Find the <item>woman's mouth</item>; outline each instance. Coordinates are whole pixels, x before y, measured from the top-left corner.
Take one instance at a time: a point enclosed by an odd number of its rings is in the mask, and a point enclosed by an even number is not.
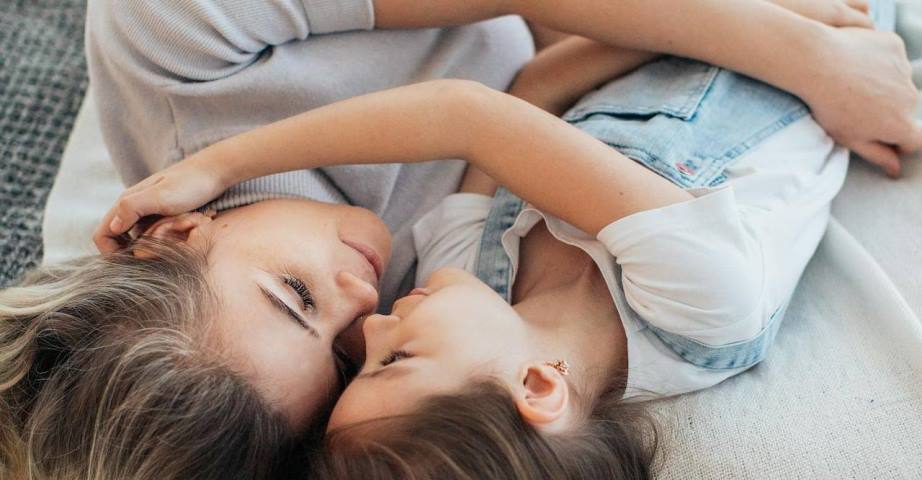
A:
[[[371,247],[365,244],[348,240],[342,240],[343,243],[357,251],[368,261],[375,273],[376,279],[380,282],[383,272],[384,266],[380,255]]]

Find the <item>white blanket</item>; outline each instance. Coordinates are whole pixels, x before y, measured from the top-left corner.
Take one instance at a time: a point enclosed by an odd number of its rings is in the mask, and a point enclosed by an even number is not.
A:
[[[884,479],[922,479],[922,302],[922,153],[904,162],[905,176],[897,181],[887,179],[854,157],[846,184],[833,206],[834,220],[803,278],[767,361],[748,372],[707,391],[657,403],[654,409],[664,428],[660,478],[671,479]],[[916,78],[922,77],[922,61],[916,63]]]
[[[709,390],[651,404],[662,426],[661,479],[912,478],[922,478],[922,326],[918,315],[922,310],[922,223],[922,154],[906,162],[905,178],[893,182],[876,173],[859,160],[854,160],[845,188],[834,204],[835,217],[813,261],[809,264],[768,360],[750,371]],[[44,226],[46,264],[96,252],[90,241],[91,230],[122,189],[102,143],[96,113],[89,95],[80,113],[47,207]]]

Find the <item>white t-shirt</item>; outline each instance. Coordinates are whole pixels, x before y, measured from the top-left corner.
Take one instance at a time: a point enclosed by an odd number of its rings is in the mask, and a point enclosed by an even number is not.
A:
[[[653,333],[650,326],[706,345],[721,346],[747,341],[760,333],[773,315],[784,310],[803,271],[825,231],[828,222],[830,202],[842,186],[847,170],[848,152],[837,146],[811,118],[805,118],[776,133],[727,168],[728,180],[718,188],[688,190],[697,198],[685,202],[631,215],[609,224],[594,238],[562,220],[526,204],[511,228],[502,235],[503,247],[513,263],[513,283],[517,271],[520,239],[535,225],[544,220],[550,233],[561,241],[581,248],[596,262],[621,316],[627,337],[629,371],[625,399],[641,400],[674,395],[709,387],[746,369],[707,369],[685,361]],[[483,230],[492,199],[484,195],[461,193],[449,196],[415,225],[413,231],[418,256],[417,283],[421,283],[438,268],[456,267],[475,273]]]

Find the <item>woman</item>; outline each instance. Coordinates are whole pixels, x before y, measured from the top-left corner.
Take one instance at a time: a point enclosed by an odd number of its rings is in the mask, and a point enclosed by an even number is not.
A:
[[[5,354],[4,399],[12,418],[26,418],[25,423],[12,422],[3,444],[13,465],[28,465],[35,476],[118,478],[129,476],[156,476],[249,477],[270,470],[280,448],[314,423],[320,423],[337,387],[332,347],[347,326],[374,309],[377,293],[375,285],[387,260],[387,230],[364,210],[302,201],[268,200],[227,211],[215,221],[201,214],[165,219],[150,229],[151,233],[180,238],[195,246],[194,253],[146,239],[119,255],[92,260],[86,265],[37,276],[36,286],[4,291]],[[208,93],[217,95],[233,76],[196,77],[202,84],[181,81],[196,70],[174,63],[166,52],[196,58],[211,67],[227,66],[231,61],[212,63],[214,48],[149,47],[163,36],[143,35],[117,43],[126,53],[103,57],[93,32],[105,31],[102,21],[91,25],[91,61],[97,71],[139,66],[112,82],[112,88],[143,84],[157,105],[123,101],[114,120],[143,116],[156,106],[165,107],[183,127],[190,111],[218,108]],[[289,40],[245,28],[242,38],[226,28],[252,12],[237,11],[236,16],[202,7],[182,11],[178,17],[193,24],[189,31],[219,32],[240,42],[238,53]],[[769,8],[760,23],[788,25],[829,37],[834,57],[858,55],[872,63],[879,59],[869,51],[854,51],[852,43],[859,37],[879,41],[871,46],[898,55],[895,47],[867,32],[829,31]],[[120,2],[109,5],[126,16],[99,16],[112,32],[162,32],[148,4]],[[195,126],[190,137],[158,133],[158,122],[120,122],[121,127],[133,131],[145,162],[155,156],[145,149],[144,130],[150,130],[149,141],[180,147],[170,155],[191,153],[198,138]],[[478,4],[463,12],[444,8],[445,17],[421,19],[410,7],[400,21],[437,23],[482,18],[498,11]],[[274,48],[242,59],[249,67],[232,67],[230,73],[246,76],[251,69],[287,57],[282,48]],[[92,371],[102,385],[111,380],[123,388],[98,388],[62,371]],[[310,174],[338,187],[311,189],[329,196],[350,192],[330,174]],[[721,52],[709,52],[719,59],[758,71],[751,60]],[[576,28],[577,20],[558,11],[548,24]],[[93,417],[83,422],[66,412],[85,411],[87,404],[113,407],[96,409]],[[71,395],[72,403],[61,403],[57,392],[82,386],[83,395]],[[340,142],[362,142],[341,125],[335,126]],[[863,93],[875,80],[846,75],[843,84],[864,83]],[[523,4],[522,11],[539,19],[550,11]],[[783,82],[783,69],[765,68],[761,71]],[[149,393],[168,391],[158,382],[167,377],[174,393],[161,396]],[[829,99],[802,88],[821,108]],[[135,222],[126,209],[122,211],[123,231]],[[208,445],[222,445],[229,457],[200,454],[219,450]],[[881,82],[903,91],[896,74]],[[392,17],[376,3],[379,25]],[[110,145],[121,142],[112,125],[107,127]],[[121,206],[139,212],[131,202],[136,198],[126,194]],[[100,288],[115,281],[121,287],[145,284],[144,288]],[[90,446],[115,443],[123,446],[115,451]],[[108,232],[99,236],[101,247],[110,246]],[[57,425],[61,434],[49,435],[45,425]],[[193,278],[208,278],[204,285],[189,285]],[[204,17],[216,28],[199,28]],[[878,138],[872,130],[855,138]],[[715,19],[726,13],[712,4]],[[590,18],[584,25],[600,25],[600,18]],[[300,11],[267,9],[260,14]],[[207,394],[221,390],[222,402]],[[217,422],[214,418],[237,418],[237,422]],[[817,65],[806,62],[798,67],[813,70]],[[349,169],[350,175],[362,178],[362,171]],[[230,125],[242,116],[223,118]],[[184,295],[184,303],[170,300]],[[322,39],[335,46],[336,38]],[[257,155],[272,155],[272,148]]]

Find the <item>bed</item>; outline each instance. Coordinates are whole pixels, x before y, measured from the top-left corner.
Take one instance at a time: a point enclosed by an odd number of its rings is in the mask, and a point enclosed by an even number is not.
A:
[[[846,185],[834,204],[834,218],[815,256],[806,271],[773,348],[766,361],[746,373],[706,391],[653,403],[651,408],[662,427],[658,477],[663,479],[922,478],[922,308],[922,174],[922,153],[906,161],[904,178],[898,181],[887,180],[858,159],[853,160]],[[102,141],[90,89],[78,116],[46,208],[44,222],[45,264],[96,252],[89,239],[93,226],[122,190]],[[922,86],[922,60],[915,62],[916,84]],[[922,33],[922,19],[917,18],[912,26]],[[91,189],[84,181],[93,178]]]

